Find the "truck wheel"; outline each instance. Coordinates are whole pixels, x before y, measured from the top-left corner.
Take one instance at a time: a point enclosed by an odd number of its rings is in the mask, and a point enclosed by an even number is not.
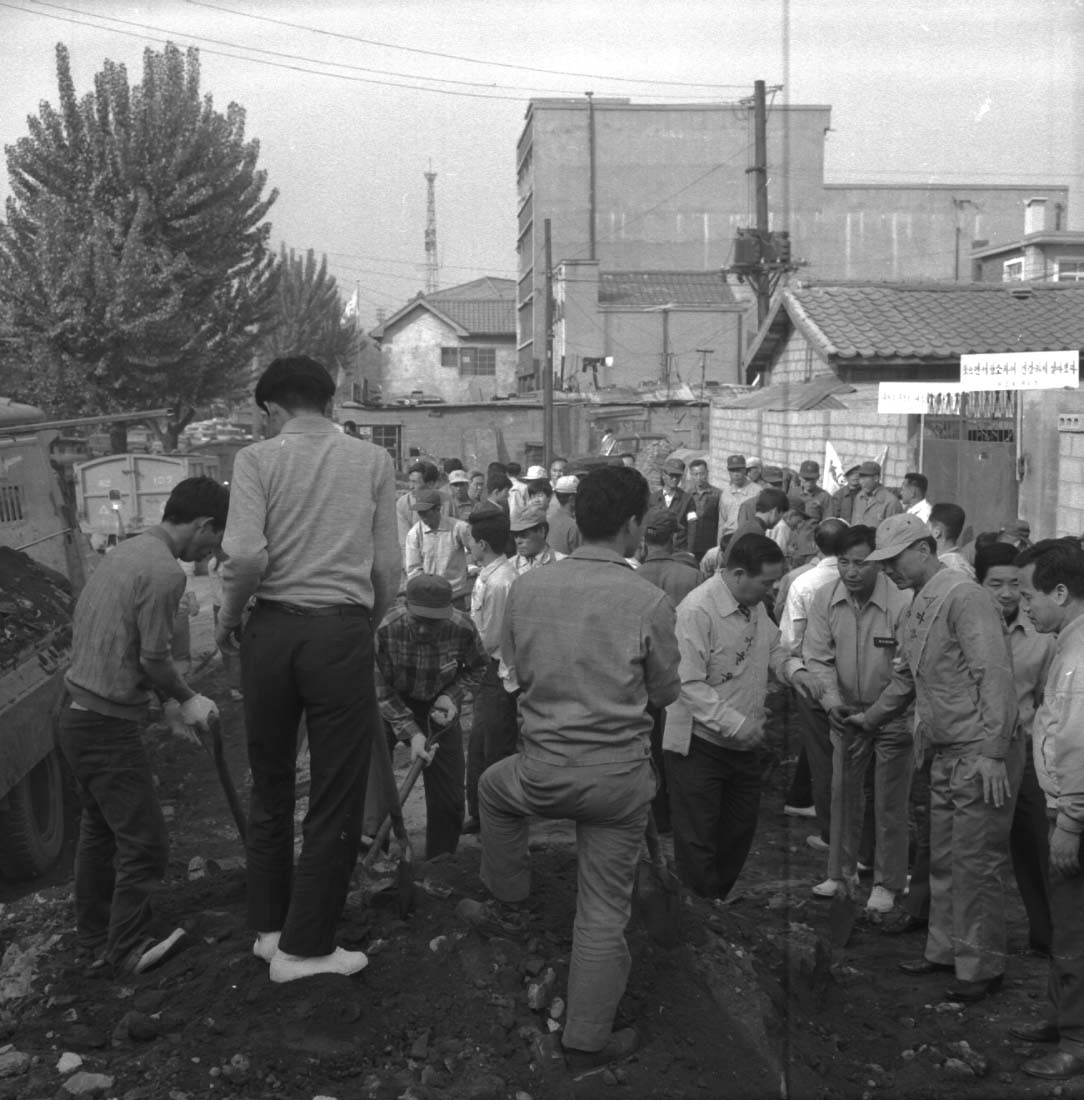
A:
[[[58,753],[54,750],[41,760],[0,802],[0,874],[12,881],[31,879],[44,873],[60,854],[64,837],[64,780]]]

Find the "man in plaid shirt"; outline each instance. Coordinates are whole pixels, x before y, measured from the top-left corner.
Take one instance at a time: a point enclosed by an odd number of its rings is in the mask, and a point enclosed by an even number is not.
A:
[[[405,604],[395,607],[380,624],[375,635],[376,693],[381,714],[399,741],[410,744],[411,760],[423,759],[428,763],[423,773],[426,807],[426,858],[457,849],[464,814],[464,766],[463,733],[458,716],[465,696],[474,692],[484,673],[489,658],[470,616],[453,608],[452,586],[442,577],[422,574],[408,580]],[[440,735],[440,752],[427,744],[427,729]]]

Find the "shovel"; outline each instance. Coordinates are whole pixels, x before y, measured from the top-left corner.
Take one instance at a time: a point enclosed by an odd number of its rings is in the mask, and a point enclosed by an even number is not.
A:
[[[634,889],[634,900],[641,919],[649,935],[655,943],[666,948],[677,947],[681,941],[681,913],[680,884],[663,851],[652,810],[649,809],[645,832],[648,859],[638,861]]]
[[[197,728],[196,732],[203,747],[207,750],[213,761],[241,840],[243,844],[247,842],[247,824],[240,800],[225,758],[219,717],[215,715],[208,720],[208,729],[206,733]]]
[[[391,807],[362,863],[366,872],[371,871],[372,865],[380,852],[390,829],[394,834],[400,848],[396,876],[397,907],[400,917],[405,918],[414,908],[414,861],[413,850],[404,822],[401,805],[396,788],[392,760],[382,728],[378,726],[374,739],[372,765],[377,769],[383,789],[382,798]]]

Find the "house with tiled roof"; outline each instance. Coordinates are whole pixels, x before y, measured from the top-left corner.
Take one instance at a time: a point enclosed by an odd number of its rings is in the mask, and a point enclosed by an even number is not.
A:
[[[999,284],[907,284],[853,283],[798,285],[784,289],[749,348],[744,365],[745,378],[764,390],[755,409],[741,399],[716,401],[711,417],[712,473],[721,476],[728,452],[758,452],[766,461],[794,467],[805,458],[821,459],[830,441],[846,464],[877,456],[887,445],[886,483],[897,486],[907,470],[920,470],[930,479],[930,499],[960,502],[976,531],[992,528],[1021,515],[1040,536],[1084,531],[1084,434],[1069,440],[1075,421],[1084,426],[1084,391],[1073,389],[1020,392],[967,393],[931,401],[926,416],[878,413],[877,383],[897,381],[958,382],[961,355],[1084,349],[1084,286],[1070,283],[1011,283]]]
[[[420,293],[370,332],[382,352],[381,384],[384,403],[459,403],[485,400],[515,391],[515,281],[488,276],[426,295]]]
[[[973,282],[1031,282],[1035,281],[1084,282],[1084,231],[1065,229],[1065,205],[1037,195],[1025,203],[1024,233],[1021,238],[991,244],[988,240],[972,241],[971,263]]]
[[[720,270],[601,270],[598,261],[567,260],[557,265],[554,281],[554,365],[556,389],[593,392],[618,387],[644,391],[710,393],[720,385],[737,383],[750,304],[746,288],[729,285]],[[538,386],[538,373],[520,379],[521,390]]]

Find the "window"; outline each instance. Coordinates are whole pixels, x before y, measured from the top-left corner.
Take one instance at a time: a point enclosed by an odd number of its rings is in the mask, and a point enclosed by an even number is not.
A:
[[[1009,260],[1003,262],[1003,282],[1022,281],[1024,277],[1024,262],[1022,258]]]
[[[479,376],[496,376],[496,349],[491,347],[441,347],[441,363],[442,367],[458,368],[460,376],[466,377]]]
[[[0,483],[0,523],[15,523],[23,520],[24,516],[21,495],[21,489],[19,485],[7,483]]]
[[[1063,260],[1057,260],[1055,281],[1076,282],[1084,282],[1084,260],[1077,261]]]
[[[359,430],[364,433],[368,432],[373,443],[386,449],[391,457],[397,470],[402,466],[402,425],[359,425]]]

